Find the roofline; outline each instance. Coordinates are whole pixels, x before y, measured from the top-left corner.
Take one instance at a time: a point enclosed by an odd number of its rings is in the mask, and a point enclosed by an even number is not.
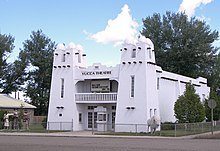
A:
[[[20,106],[18,107],[4,106],[0,106],[0,109],[20,109],[21,107]],[[36,109],[36,107],[22,107],[22,109]]]

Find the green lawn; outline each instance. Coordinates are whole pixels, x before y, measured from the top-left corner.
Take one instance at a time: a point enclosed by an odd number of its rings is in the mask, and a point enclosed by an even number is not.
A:
[[[97,135],[110,135],[127,136],[156,136],[173,137],[177,137],[190,135],[199,134],[207,132],[210,132],[210,130],[204,131],[203,132],[199,130],[186,130],[188,131],[182,130],[177,130],[176,132],[173,130],[165,130],[161,131],[158,131],[154,133],[155,134],[140,132],[142,133],[128,132],[103,132],[105,133],[99,132],[94,133]]]

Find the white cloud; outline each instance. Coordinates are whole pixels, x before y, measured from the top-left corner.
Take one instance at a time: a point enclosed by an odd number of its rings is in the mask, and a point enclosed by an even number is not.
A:
[[[90,37],[96,41],[96,42],[105,44],[109,43],[113,43],[116,45],[127,39],[134,39],[135,35],[136,37],[137,31],[138,23],[134,20],[130,14],[130,10],[127,4],[126,4],[122,7],[121,11],[116,18],[112,20],[113,19],[108,20],[108,24],[107,25],[103,31],[100,31],[94,34],[90,35]]]
[[[211,18],[208,18],[203,15],[201,16],[197,16],[196,18],[201,21],[204,21],[209,24],[211,20]]]
[[[192,17],[194,15],[196,8],[200,7],[200,5],[207,5],[207,4],[212,2],[213,1],[215,0],[183,0],[179,8],[180,13],[181,12],[185,12],[188,17]]]

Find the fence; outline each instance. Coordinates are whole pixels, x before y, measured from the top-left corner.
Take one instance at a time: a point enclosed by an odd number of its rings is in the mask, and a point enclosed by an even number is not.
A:
[[[202,133],[209,132],[211,131],[211,122],[203,122],[201,123],[192,123],[174,124],[161,124],[161,128],[160,135],[163,136],[179,136],[190,135]],[[215,121],[213,125],[214,131],[219,131],[220,129],[220,123],[219,121]]]
[[[180,136],[197,134],[207,132],[211,132],[211,123],[209,122],[205,122],[201,123],[186,123],[182,124],[170,123],[161,123],[160,127],[160,131],[159,128],[155,133],[151,134],[150,132],[150,128],[145,124],[113,124],[115,125],[109,124],[105,124],[103,129],[100,133],[105,133],[113,135],[118,135],[116,134],[124,135],[122,134],[129,135],[148,135],[167,136],[171,136],[176,137]],[[25,123],[27,122],[18,123],[18,127],[15,127],[11,121],[8,128],[4,127],[4,123],[0,121],[0,132],[11,131],[24,131],[37,132],[41,132],[60,131],[72,131],[73,129],[73,122],[52,122],[46,123],[42,122],[34,123]],[[214,122],[214,131],[220,131],[220,121],[216,121],[218,122]],[[95,128],[89,129],[95,133],[97,133],[97,128]],[[47,126],[48,130],[46,128]]]

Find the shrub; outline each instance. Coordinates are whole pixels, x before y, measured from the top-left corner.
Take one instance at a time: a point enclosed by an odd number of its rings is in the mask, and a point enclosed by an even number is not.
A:
[[[161,130],[174,130],[175,128],[175,123],[169,122],[165,122],[161,124]]]
[[[43,128],[45,128],[46,130],[47,124],[47,117],[45,117],[42,121],[41,126],[42,124]]]
[[[4,118],[3,120],[4,116],[4,113],[7,111],[3,110],[0,110],[0,129],[5,128],[3,127],[4,123]]]

